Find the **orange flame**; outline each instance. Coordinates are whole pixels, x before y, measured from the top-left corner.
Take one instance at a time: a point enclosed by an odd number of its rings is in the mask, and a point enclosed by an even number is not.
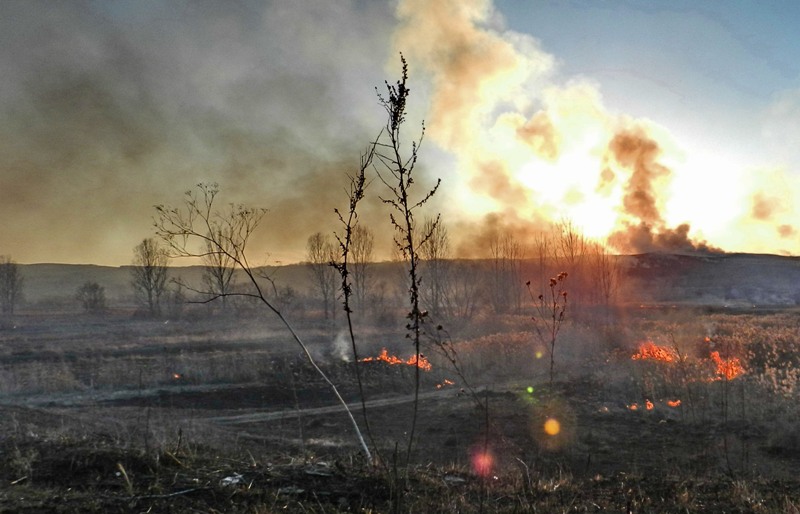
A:
[[[710,358],[716,365],[717,380],[725,379],[728,380],[733,380],[744,373],[744,369],[739,359],[734,357],[726,360],[720,357],[719,351],[712,351],[710,354]]]
[[[425,371],[431,371],[432,366],[426,357],[420,354],[418,362],[416,354],[405,360],[393,355],[389,355],[387,349],[383,348],[380,354],[376,357],[366,357],[359,360],[359,362],[365,362],[382,361],[392,365],[400,365],[402,364],[410,366],[416,366]]]
[[[650,359],[669,363],[675,361],[677,357],[673,349],[665,346],[659,346],[650,341],[641,344],[637,353],[634,354],[630,357],[634,360],[646,360]]]
[[[653,410],[654,406],[654,404],[648,399],[647,399],[645,404],[648,411],[651,410]]]
[[[436,385],[436,389],[441,389],[446,386],[452,385],[455,383],[454,382],[448,379],[446,379],[441,383]]]
[[[680,406],[681,404],[681,400],[679,399],[675,399],[677,400],[669,400],[666,402],[669,407],[671,407],[675,408]]]
[[[638,404],[634,403],[628,406],[629,411],[630,410],[633,411],[637,411],[639,407],[638,408]]]

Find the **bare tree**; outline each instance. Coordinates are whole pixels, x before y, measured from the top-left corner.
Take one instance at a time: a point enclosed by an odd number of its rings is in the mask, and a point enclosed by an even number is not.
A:
[[[251,298],[263,305],[278,318],[301,348],[307,360],[331,389],[348,416],[367,459],[371,462],[371,455],[352,413],[336,387],[315,361],[308,348],[283,314],[269,298],[265,291],[266,284],[261,281],[266,279],[275,291],[274,281],[267,275],[258,273],[251,265],[247,255],[247,247],[252,235],[267,211],[243,206],[235,206],[226,213],[216,211],[214,202],[219,190],[217,186],[200,184],[197,193],[190,191],[186,192],[183,207],[173,208],[161,205],[156,207],[158,215],[155,224],[157,233],[168,245],[174,256],[201,258],[210,244],[214,251],[225,253],[246,278],[249,288],[231,292],[226,295]],[[191,244],[196,241],[200,242],[200,250]],[[212,230],[221,226],[226,230]]]
[[[548,275],[548,266],[552,258],[551,252],[552,244],[552,240],[548,232],[540,232],[534,237],[533,244],[533,250],[534,256],[538,270],[539,280],[539,284],[538,291],[544,292]]]
[[[337,260],[337,250],[336,246],[327,235],[317,232],[308,237],[307,244],[307,265],[313,279],[315,287],[323,304],[324,318],[335,317],[336,308],[335,308],[337,272],[330,264]]]
[[[569,220],[562,220],[560,224],[556,227],[552,247],[554,254],[555,263],[558,269],[568,272],[570,277],[570,294],[572,298],[573,316],[578,314],[576,306],[589,301],[590,294],[586,270],[586,264],[589,242],[582,232]]]
[[[357,308],[362,311],[366,308],[368,295],[370,290],[370,282],[372,278],[372,265],[374,246],[374,235],[371,229],[363,225],[358,224],[352,230],[352,234],[350,246],[350,252],[352,275],[352,286]]]
[[[104,312],[106,308],[106,304],[105,289],[96,282],[87,281],[83,285],[79,287],[76,293],[76,298],[81,304],[85,312],[95,314]]]
[[[471,319],[478,311],[482,295],[481,281],[475,279],[483,272],[478,264],[468,261],[451,261],[449,265],[446,297],[448,301],[447,310],[450,316],[463,320]]]
[[[432,218],[426,218],[421,233],[429,236],[419,245],[421,285],[421,292],[422,298],[429,312],[434,316],[438,318],[447,316],[448,297],[450,264],[450,242],[447,227],[440,219]]]
[[[146,308],[150,316],[160,316],[161,308],[161,298],[166,289],[167,275],[167,265],[169,256],[166,250],[162,248],[154,238],[147,238],[134,248],[133,266],[131,270],[132,276],[132,285],[139,303]]]
[[[208,293],[213,297],[218,297],[221,302],[223,311],[227,310],[228,304],[228,295],[234,285],[234,261],[228,256],[232,253],[229,247],[226,252],[217,250],[212,243],[207,241],[205,252],[202,258],[204,266],[202,279]],[[211,229],[218,231],[212,238],[230,246],[233,237],[231,233],[226,234],[222,231],[230,231],[234,227],[217,225]],[[232,205],[230,209],[236,209]]]
[[[0,256],[0,309],[3,314],[13,314],[17,303],[21,300],[22,294],[23,279],[18,266],[16,262],[12,260],[10,256]]]
[[[588,265],[591,282],[591,288],[595,295],[599,303],[603,308],[606,323],[610,322],[611,308],[614,304],[619,286],[620,274],[619,260],[615,255],[611,254],[607,246],[600,243],[594,243],[589,246],[590,250],[588,261]]]
[[[524,255],[522,246],[510,231],[499,231],[491,235],[490,244],[491,267],[489,297],[491,305],[496,313],[505,313],[511,310],[520,311],[522,303],[523,281],[521,273],[521,266]]]

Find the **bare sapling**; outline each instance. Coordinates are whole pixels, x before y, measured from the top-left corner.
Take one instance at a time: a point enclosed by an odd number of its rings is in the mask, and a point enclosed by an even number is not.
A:
[[[410,150],[404,150],[402,127],[406,120],[406,107],[409,91],[407,86],[408,68],[405,58],[401,54],[402,76],[395,84],[386,83],[388,98],[378,93],[379,101],[386,111],[387,121],[382,136],[377,142],[375,155],[378,163],[378,176],[388,190],[388,194],[380,199],[391,208],[390,220],[395,232],[395,246],[407,264],[409,288],[409,311],[406,316],[407,337],[413,342],[416,362],[420,362],[420,346],[423,323],[427,313],[420,308],[419,246],[425,244],[440,221],[438,217],[428,227],[429,232],[418,237],[415,225],[415,214],[436,193],[441,181],[437,180],[436,184],[421,195],[415,194],[415,170],[419,149],[425,130],[423,123],[419,138],[411,141]],[[410,461],[417,421],[420,383],[420,367],[415,365],[415,386],[413,411],[406,455],[406,462]]]
[[[230,205],[228,211],[217,211],[214,202],[219,191],[217,184],[199,184],[196,191],[186,191],[183,207],[156,206],[157,216],[154,222],[158,236],[164,240],[175,257],[203,258],[212,253],[221,254],[242,271],[250,287],[249,291],[238,291],[209,293],[203,303],[229,296],[249,297],[260,302],[280,320],[300,347],[309,363],[331,389],[348,416],[366,458],[371,462],[372,456],[350,409],[335,385],[318,365],[305,344],[277,306],[267,296],[258,278],[272,281],[269,277],[259,273],[251,264],[247,256],[247,247],[251,237],[266,213],[267,209],[246,207],[242,205]]]
[[[353,357],[354,368],[360,396],[362,413],[367,434],[374,448],[376,447],[370,428],[367,412],[366,403],[361,372],[359,365],[360,361],[353,327],[351,301],[354,292],[351,278],[350,261],[352,255],[356,230],[359,226],[357,208],[359,203],[364,197],[366,188],[368,184],[366,180],[366,171],[372,164],[375,152],[375,144],[371,143],[361,158],[358,174],[349,177],[350,182],[348,192],[349,205],[347,213],[343,214],[339,209],[334,209],[343,228],[343,232],[335,234],[339,247],[340,259],[330,263],[337,271],[341,278],[342,303],[347,323]],[[372,459],[368,456],[368,460],[372,463]]]
[[[534,298],[531,288],[530,281],[526,282],[527,287],[535,308],[537,315],[532,317],[534,328],[538,339],[547,349],[550,357],[549,374],[549,380],[551,389],[554,381],[555,355],[556,340],[566,316],[568,294],[564,287],[567,276],[567,272],[562,272],[550,279],[548,290]]]

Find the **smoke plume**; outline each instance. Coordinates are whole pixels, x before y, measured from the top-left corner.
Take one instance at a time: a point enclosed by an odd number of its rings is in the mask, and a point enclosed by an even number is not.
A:
[[[586,77],[563,77],[559,61],[535,37],[510,30],[490,0],[312,1],[88,1],[5,0],[0,19],[0,168],[0,219],[0,251],[23,263],[48,261],[124,265],[130,262],[134,245],[152,234],[153,204],[179,204],[183,192],[199,182],[218,182],[222,200],[270,209],[251,249],[264,260],[290,262],[302,260],[307,236],[337,228],[333,208],[345,206],[346,175],[358,166],[359,154],[380,129],[385,118],[373,88],[397,77],[399,50],[410,65],[411,110],[406,141],[413,139],[418,119],[425,118],[427,130],[419,161],[419,183],[441,177],[444,185],[426,208],[440,210],[463,257],[485,255],[484,235],[501,229],[526,238],[568,218],[590,238],[610,239],[620,252],[709,250],[702,237],[712,238],[698,213],[683,218],[677,197],[686,193],[670,187],[688,174],[676,165],[670,131],[647,119],[632,119],[605,107],[599,84]],[[757,236],[794,249],[796,206],[774,198],[799,197],[798,186],[760,178],[725,207],[732,233],[744,248]],[[375,228],[386,222],[386,212],[373,189],[361,217]],[[389,255],[391,231],[376,230],[376,246]],[[780,99],[778,112],[791,119],[793,96]]]
[[[0,226],[0,249],[21,262],[53,261],[128,264],[135,244],[151,234],[153,205],[180,203],[183,192],[199,182],[219,182],[223,200],[266,207],[270,210],[254,251],[261,256],[290,261],[301,259],[305,237],[316,231],[333,229],[333,209],[345,203],[345,175],[358,165],[359,153],[380,128],[381,116],[373,88],[383,80],[393,16],[389,6],[376,3],[358,4],[345,0],[326,2],[168,2],[164,3],[12,0],[2,3],[0,61],[4,82],[0,94],[0,154],[2,158],[0,218],[15,221]]]
[[[610,242],[621,252],[708,250],[706,243],[692,241],[688,223],[669,228],[662,213],[671,170],[658,161],[662,151],[658,142],[647,133],[646,122],[635,123],[606,112],[597,88],[589,82],[574,81],[557,84],[555,58],[541,50],[536,39],[505,29],[487,0],[446,0],[431,5],[421,0],[402,0],[397,9],[401,24],[395,35],[395,46],[428,75],[432,85],[428,115],[430,134],[437,143],[457,156],[460,173],[465,174],[471,196],[491,205],[476,217],[461,250],[481,247],[481,234],[493,232],[501,225],[510,232],[521,234],[544,230],[564,219],[572,219],[578,227],[585,228],[590,236],[604,238],[611,234]]]

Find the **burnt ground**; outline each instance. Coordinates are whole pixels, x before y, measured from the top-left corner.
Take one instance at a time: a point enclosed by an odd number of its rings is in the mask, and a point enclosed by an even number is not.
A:
[[[376,466],[368,466],[358,447],[352,426],[326,384],[300,361],[276,360],[255,382],[202,384],[189,373],[147,387],[4,396],[0,409],[0,512],[679,512],[797,512],[800,505],[800,447],[791,436],[775,439],[769,417],[707,401],[672,408],[658,397],[652,410],[630,410],[629,405],[642,397],[621,378],[632,368],[613,366],[614,353],[599,353],[560,374],[551,386],[540,364],[524,381],[518,374],[496,375],[471,388],[439,362],[431,373],[423,373],[411,463],[406,466],[406,448],[414,407],[413,368],[377,362],[362,365],[371,447],[378,455]],[[366,434],[352,364],[329,362],[324,369],[338,386]],[[724,384],[710,384],[704,393],[714,398]],[[547,420],[558,421],[558,434],[546,433]],[[438,388],[446,377],[455,382]],[[743,381],[742,392],[752,389]]]
[[[409,512],[493,511],[518,512],[553,509],[575,512],[671,512],[682,504],[690,512],[789,512],[800,498],[800,484],[793,472],[800,464],[800,454],[777,454],[762,444],[758,426],[731,421],[727,424],[687,422],[673,409],[631,412],[623,403],[608,402],[604,386],[590,380],[571,380],[530,393],[524,388],[511,386],[469,394],[456,386],[422,392],[413,464],[408,481],[398,486],[391,462],[402,457],[405,439],[413,403],[410,395],[390,395],[368,402],[368,418],[385,468],[368,468],[358,451],[349,421],[338,406],[312,398],[325,396],[319,387],[302,387],[289,394],[272,396],[275,390],[262,385],[230,387],[208,392],[164,391],[155,396],[68,407],[5,407],[0,453],[4,458],[0,473],[0,511],[5,512],[334,512],[387,512],[399,496]],[[488,450],[492,466],[484,470],[474,464],[473,456]],[[561,431],[552,437],[542,427],[548,418],[559,419]],[[130,428],[122,433],[104,430],[110,418]],[[145,427],[161,423],[162,439]],[[265,398],[283,398],[267,407]],[[59,426],[59,435],[44,435]]]

